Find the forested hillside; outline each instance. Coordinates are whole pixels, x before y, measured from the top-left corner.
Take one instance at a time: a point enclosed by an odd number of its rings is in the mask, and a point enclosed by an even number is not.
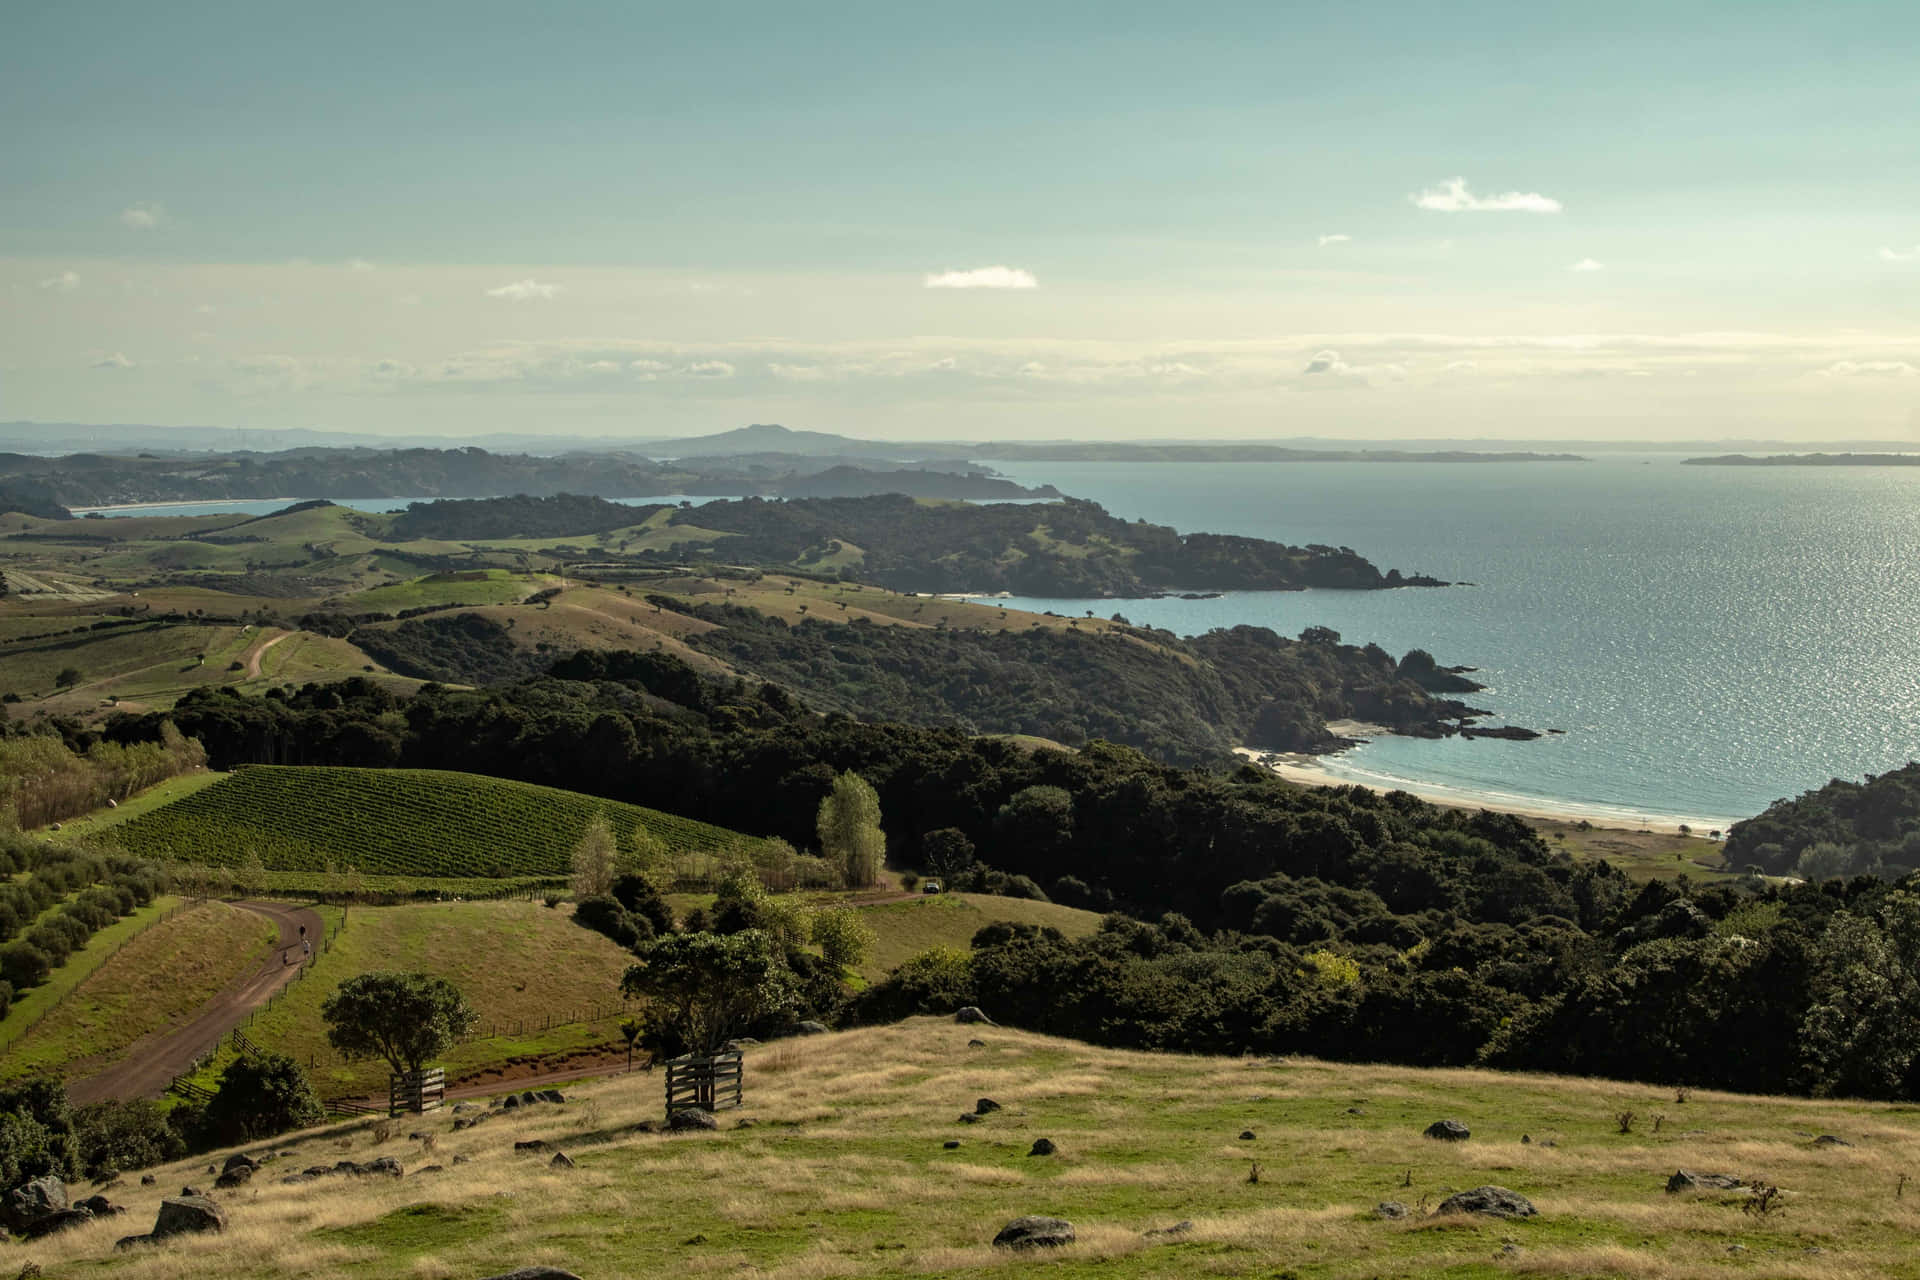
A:
[[[1793,874],[1813,879],[1850,875],[1873,875],[1894,879],[1920,868],[1920,763],[1909,763],[1904,767],[1857,783],[1838,779],[1795,798],[1777,801],[1759,816],[1733,825],[1727,836],[1727,857],[1730,865],[1752,865],[1771,875]]]
[[[428,686],[406,702],[366,681],[258,698],[209,689],[184,698],[174,715],[221,766],[250,761],[451,767],[564,786],[812,846],[817,811],[838,772],[856,770],[877,788],[889,857],[898,866],[935,869],[954,883],[1122,913],[1084,941],[1025,926],[986,929],[969,955],[917,959],[855,1001],[850,1016],[880,1018],[977,1001],[1003,1019],[1109,1043],[1179,1050],[1290,1052],[1435,1064],[1476,1062],[1739,1090],[1920,1096],[1920,1043],[1906,1030],[1920,1020],[1920,882],[1635,886],[1606,863],[1573,861],[1515,817],[1434,808],[1406,794],[1293,787],[1256,768],[1217,774],[1158,765],[1130,748],[1095,742],[1077,753],[1038,751],[957,731],[817,716],[775,686],[711,680],[663,655],[587,653],[561,663],[551,676],[475,692]],[[151,737],[156,718],[124,716],[108,725],[115,738]]]

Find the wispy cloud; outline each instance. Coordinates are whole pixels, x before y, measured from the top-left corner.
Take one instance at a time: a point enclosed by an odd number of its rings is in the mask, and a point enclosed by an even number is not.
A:
[[[538,282],[530,278],[486,290],[486,296],[514,301],[545,300],[552,299],[561,291],[561,287],[555,284]]]
[[[1882,260],[1890,262],[1907,262],[1920,261],[1920,245],[1916,245],[1904,250],[1900,250],[1883,246],[1879,251],[1879,256]]]
[[[1585,257],[1571,264],[1568,269],[1575,272],[1589,273],[1603,270],[1605,265],[1590,257]]]
[[[1321,234],[1317,238],[1317,242],[1320,247],[1327,247],[1331,245],[1351,242],[1352,236],[1342,233]]]
[[[134,362],[121,353],[115,352],[93,361],[91,367],[98,369],[129,369],[134,367]]]
[[[707,360],[687,365],[686,372],[694,377],[713,378],[732,378],[736,372],[736,367],[731,363],[720,360]]]
[[[71,270],[65,270],[54,276],[38,282],[38,287],[43,290],[70,292],[78,288],[80,281],[79,275]]]
[[[1418,208],[1442,212],[1502,212],[1557,213],[1564,209],[1560,201],[1538,193],[1513,191],[1487,196],[1474,195],[1469,189],[1466,178],[1455,177],[1445,180],[1440,186],[1409,196]]]
[[[944,272],[927,274],[924,278],[925,288],[967,289],[1033,289],[1039,286],[1035,276],[1027,270],[996,265],[967,270],[949,270]]]
[[[165,209],[161,204],[149,202],[140,202],[125,208],[119,216],[122,224],[128,228],[138,230],[148,230],[157,227],[166,218]]]
[[[1867,361],[1842,360],[1829,365],[1818,371],[1819,376],[1855,378],[1904,378],[1920,376],[1920,366],[1904,361],[1883,360]]]
[[[349,270],[356,273],[367,273],[375,270],[374,264],[364,259],[355,258],[349,260],[347,264]]]

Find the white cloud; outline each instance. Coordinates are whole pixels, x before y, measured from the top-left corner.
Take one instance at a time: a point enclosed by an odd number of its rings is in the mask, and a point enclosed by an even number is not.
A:
[[[720,360],[708,360],[693,363],[687,366],[685,372],[691,376],[706,378],[732,378],[737,371],[733,364]]]
[[[51,290],[63,292],[71,292],[80,285],[80,276],[72,270],[65,270],[57,275],[40,281],[38,287],[43,290]]]
[[[1418,208],[1442,212],[1504,212],[1559,213],[1563,207],[1560,201],[1540,194],[1512,191],[1490,196],[1477,196],[1469,191],[1466,178],[1456,177],[1447,180],[1439,187],[1426,190],[1409,197]]]
[[[768,372],[776,378],[788,381],[809,382],[818,382],[830,380],[833,375],[829,370],[818,365],[771,362],[767,366]]]
[[[157,203],[141,202],[125,208],[119,216],[121,223],[128,228],[138,230],[146,230],[155,228],[166,218],[164,207]]]
[[[491,289],[486,290],[486,296],[516,301],[543,300],[552,299],[561,291],[561,287],[555,284],[538,282],[529,278]]]
[[[609,360],[599,360],[587,363],[585,367],[586,372],[593,374],[613,374],[621,371],[621,366],[617,361]]]
[[[1352,370],[1342,359],[1339,352],[1329,349],[1314,354],[1302,372],[1309,375],[1322,374],[1345,374]]]
[[[627,369],[643,381],[654,381],[660,375],[670,371],[671,365],[661,361],[641,358],[628,361]]]
[[[1575,272],[1589,273],[1604,270],[1604,265],[1590,257],[1585,257],[1571,264],[1568,269]]]
[[[1920,366],[1904,361],[1879,360],[1875,361],[1863,361],[1841,360],[1818,371],[1820,377],[1905,378],[1920,375]]]
[[[1904,250],[1899,250],[1889,247],[1882,247],[1879,251],[1879,256],[1882,260],[1890,262],[1903,262],[1920,261],[1920,244]]]
[[[949,356],[936,360],[927,366],[928,370],[939,371],[951,371],[957,369],[958,363],[954,357]]]
[[[950,270],[939,273],[929,273],[924,278],[924,287],[958,289],[1032,289],[1038,287],[1037,278],[1027,270],[996,265],[968,270]]]
[[[1320,247],[1327,247],[1331,245],[1351,242],[1352,236],[1342,233],[1332,233],[1330,234],[1323,234],[1317,237],[1317,242]]]
[[[367,273],[375,270],[374,264],[364,259],[354,258],[347,261],[347,266],[350,271],[357,273]]]
[[[134,367],[134,362],[122,354],[115,352],[93,361],[91,367],[98,369],[128,369]]]
[[[1037,361],[1030,361],[1023,364],[1018,368],[1017,373],[1024,376],[1035,377],[1044,375],[1047,371],[1047,365]]]

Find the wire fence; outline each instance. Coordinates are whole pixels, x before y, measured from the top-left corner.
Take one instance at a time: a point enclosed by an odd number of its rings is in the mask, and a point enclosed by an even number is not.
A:
[[[94,973],[90,973],[17,1027],[10,1029],[7,1038],[0,1041],[0,1054],[10,1050],[42,1020],[61,1006],[86,984]],[[152,928],[203,902],[201,898],[188,898],[168,909],[125,936],[99,957],[93,971],[95,973],[126,945]]]

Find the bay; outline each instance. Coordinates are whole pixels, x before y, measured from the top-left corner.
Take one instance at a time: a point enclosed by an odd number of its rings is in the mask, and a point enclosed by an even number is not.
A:
[[[1008,605],[1078,615],[1089,609],[1186,634],[1245,623],[1296,636],[1307,625],[1333,626],[1350,643],[1378,642],[1396,654],[1425,647],[1442,663],[1474,666],[1489,690],[1468,700],[1495,713],[1490,721],[1566,732],[1534,741],[1382,738],[1322,762],[1342,778],[1615,818],[1634,816],[1718,826],[1833,778],[1884,772],[1920,755],[1920,471],[1906,468],[1733,468],[1681,466],[1674,455],[1604,457],[1587,463],[1000,464],[1018,482],[1053,483],[1122,517],[1200,530],[1351,547],[1377,564],[1473,584],[1439,589],[1230,593],[1212,600],[1009,600]]]

